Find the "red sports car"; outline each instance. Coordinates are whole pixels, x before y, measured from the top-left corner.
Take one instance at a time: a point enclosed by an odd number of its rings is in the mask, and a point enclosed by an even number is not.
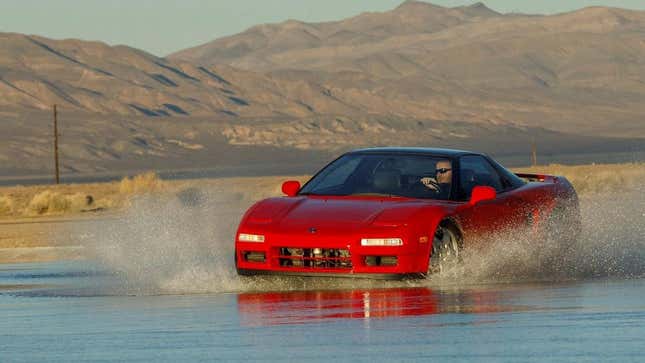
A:
[[[238,274],[279,273],[381,277],[423,275],[445,269],[448,264],[459,263],[462,249],[479,248],[491,236],[513,229],[526,229],[545,239],[551,236],[574,238],[579,224],[578,200],[573,188],[565,177],[512,173],[486,155],[469,151],[423,148],[371,148],[348,152],[326,166],[301,187],[298,181],[287,181],[281,186],[286,197],[269,198],[256,203],[244,215],[237,231],[235,245],[235,261]]]

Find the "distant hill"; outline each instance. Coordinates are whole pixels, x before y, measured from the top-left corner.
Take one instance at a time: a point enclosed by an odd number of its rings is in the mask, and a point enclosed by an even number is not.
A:
[[[360,146],[381,145],[420,145],[472,147],[509,154],[524,150],[534,138],[554,152],[632,150],[645,138],[645,12],[599,7],[548,16],[497,13],[480,3],[450,9],[416,1],[407,1],[391,11],[364,14],[334,22],[308,23],[292,20],[258,27],[162,58],[134,48],[80,40],[55,40],[31,35],[0,33],[0,150],[0,176],[45,170],[51,166],[51,105],[57,104],[61,113],[65,172],[89,172],[152,167],[183,168],[203,167],[248,158],[264,164],[276,150],[299,150],[276,155],[301,161],[304,155],[321,155]]]
[[[270,76],[234,69],[224,65],[215,67],[196,66],[182,61],[170,61],[133,48],[122,46],[111,47],[103,43],[77,40],[53,40],[40,37],[17,34],[0,33],[0,106],[4,109],[49,109],[54,102],[64,109],[93,113],[116,115],[171,116],[192,116],[207,115],[222,119],[239,117],[302,116],[311,114],[305,100],[323,110],[330,108],[343,112],[347,108],[341,103],[324,95],[324,90],[318,85],[307,82],[281,81]],[[308,100],[310,94],[316,94],[315,100]]]
[[[303,63],[304,58],[313,58],[320,55],[324,59],[316,59],[321,63],[331,62],[336,64],[340,59],[332,51],[338,51],[351,56],[357,50],[353,57],[360,58],[366,47],[372,47],[371,53],[383,53],[393,46],[382,43],[388,39],[415,36],[434,33],[465,24],[503,16],[480,3],[465,7],[447,8],[417,1],[406,1],[395,9],[385,12],[365,13],[345,20],[320,23],[308,23],[292,20],[277,24],[265,24],[255,26],[239,34],[218,39],[208,43],[172,54],[169,58],[180,59],[196,63],[210,64],[227,63],[241,68],[263,70],[289,68],[303,68],[310,69],[312,65]]]
[[[642,34],[645,30],[645,12],[603,7],[591,7],[568,13],[546,16],[496,13],[480,3],[467,7],[446,8],[416,1],[407,1],[395,9],[381,13],[365,13],[342,21],[319,23],[287,22],[253,27],[244,32],[172,54],[169,58],[185,60],[198,64],[226,64],[243,69],[266,72],[288,78],[315,80],[333,91],[334,95],[353,105],[362,105],[375,113],[392,113],[408,117],[426,117],[475,121],[488,120],[503,123],[515,122],[525,125],[545,127],[567,132],[621,136],[628,135],[645,136],[644,105],[641,101],[645,95],[645,45]]]

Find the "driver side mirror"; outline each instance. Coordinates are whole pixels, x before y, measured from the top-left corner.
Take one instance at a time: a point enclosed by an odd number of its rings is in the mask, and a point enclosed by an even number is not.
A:
[[[285,181],[282,185],[282,192],[286,195],[290,197],[292,197],[296,195],[300,189],[301,187],[300,182],[291,180],[292,181]]]
[[[477,204],[482,201],[493,200],[496,198],[496,191],[493,187],[487,186],[475,186],[472,190],[471,197],[469,203],[472,206]]]

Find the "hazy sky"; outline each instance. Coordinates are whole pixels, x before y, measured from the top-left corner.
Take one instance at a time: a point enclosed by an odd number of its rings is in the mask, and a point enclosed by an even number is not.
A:
[[[127,44],[162,56],[175,51],[200,44],[219,37],[237,33],[257,24],[278,22],[289,19],[316,21],[337,20],[367,11],[385,11],[395,7],[404,0],[0,0],[0,32],[15,32],[40,35],[52,38],[75,38],[104,41],[110,44]],[[552,13],[568,11],[587,6],[597,5],[641,9],[645,9],[645,0],[489,0],[484,2],[491,8],[501,12]],[[434,0],[429,2],[444,6],[470,5],[476,1],[456,0]]]

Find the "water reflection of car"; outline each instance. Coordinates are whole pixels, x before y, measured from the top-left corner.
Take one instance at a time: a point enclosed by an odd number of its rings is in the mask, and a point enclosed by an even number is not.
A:
[[[396,317],[429,315],[439,313],[439,296],[426,287],[409,288],[370,289],[348,290],[295,291],[285,292],[264,292],[244,293],[237,295],[238,308],[244,324],[251,325],[266,325],[289,323],[310,323],[330,319],[354,319]]]
[[[236,235],[235,250],[236,267],[239,274],[270,273],[286,273],[316,275],[386,276],[425,275],[459,263],[464,248],[481,247],[481,241],[494,239],[496,235],[510,230],[521,229],[535,234],[538,242],[555,237],[569,243],[575,237],[579,223],[577,194],[565,177],[512,173],[486,155],[466,151],[423,148],[372,148],[348,152],[329,164],[302,186],[296,181],[286,181],[281,188],[287,196],[262,200],[251,207],[242,218]]]
[[[241,293],[237,295],[237,305],[242,324],[250,326],[317,323],[331,319],[368,319],[408,317],[450,313],[482,314],[529,310],[532,307],[512,304],[500,298],[499,290],[492,289],[463,289],[453,288],[449,291],[441,290],[435,291],[426,287],[393,287],[391,288],[369,288],[345,290],[281,291]],[[473,324],[484,322],[480,321]]]

